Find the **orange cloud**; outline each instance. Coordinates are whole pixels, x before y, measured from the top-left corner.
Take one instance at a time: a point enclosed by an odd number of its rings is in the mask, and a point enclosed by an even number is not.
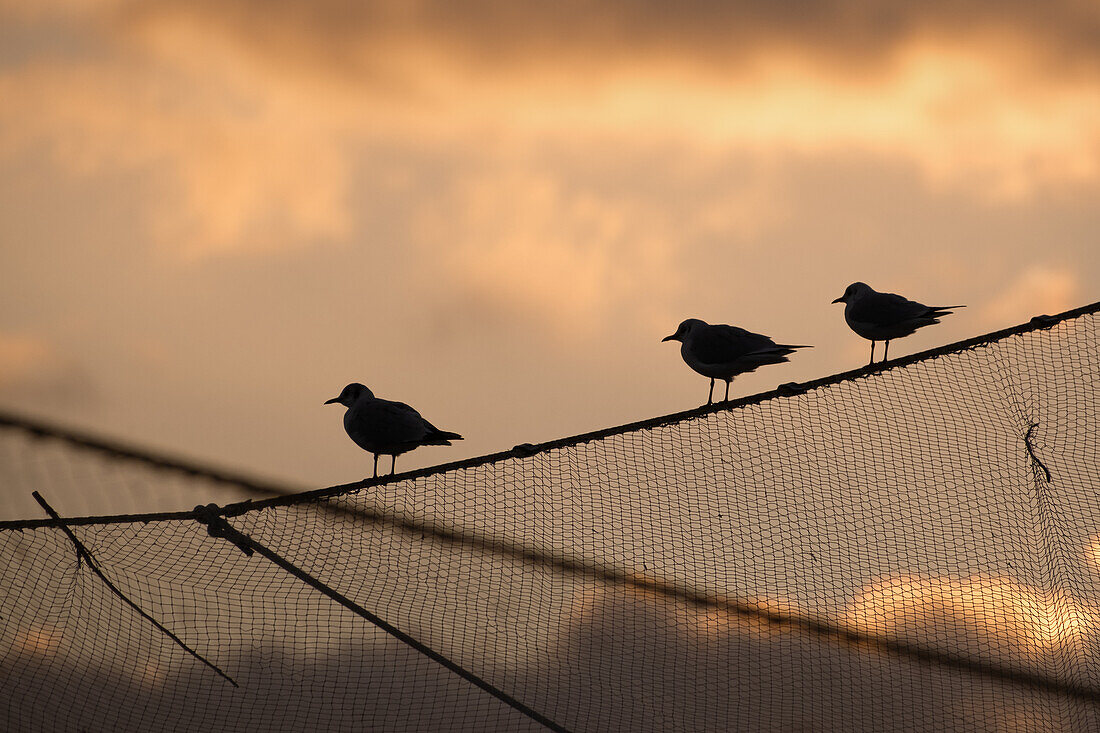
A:
[[[1033,265],[1020,272],[1016,279],[990,301],[981,312],[982,317],[993,329],[1022,321],[1039,314],[1057,314],[1080,304],[1080,284],[1076,275],[1069,270],[1037,265]]]
[[[870,584],[850,603],[846,620],[858,630],[891,638],[910,639],[917,643],[992,655],[1006,661],[1017,660],[1022,653],[1027,657],[1044,658],[1051,652],[1064,647],[1095,642],[1100,616],[1095,606],[1079,603],[1061,590],[1050,593],[1024,585],[1011,578],[972,577],[967,579],[927,578],[906,575],[881,579]]]
[[[98,400],[98,391],[83,363],[61,350],[51,341],[35,335],[0,331],[0,397],[38,407],[45,405],[65,405],[78,408]]]
[[[31,656],[44,657],[51,656],[57,653],[63,641],[63,633],[59,628],[36,624],[26,629],[17,629],[15,637],[13,647],[20,652]]]
[[[303,238],[338,238],[348,234],[350,213],[345,202],[347,168],[333,139],[335,132],[326,120],[302,119],[311,102],[244,70],[232,79],[217,74],[234,69],[231,49],[218,49],[199,43],[191,50],[202,59],[198,69],[146,57],[147,65],[116,60],[75,65],[52,61],[0,75],[0,94],[13,103],[0,130],[0,152],[44,143],[57,166],[81,177],[104,171],[132,171],[146,175],[164,189],[155,197],[152,221],[158,239],[187,254],[233,249],[270,248],[270,232],[287,229]]]
[[[50,369],[56,364],[56,354],[43,340],[30,336],[0,332],[0,388],[33,379],[44,370]]]
[[[507,308],[518,308],[545,319],[558,334],[591,335],[618,302],[637,302],[642,317],[660,331],[672,318],[664,306],[671,287],[678,283],[672,260],[677,234],[666,213],[645,209],[644,201],[624,200],[608,193],[570,186],[563,178],[516,169],[459,182],[435,212],[426,212],[419,222],[420,237],[425,243],[443,242],[441,267],[459,288],[493,296]]]
[[[908,162],[930,182],[993,201],[1026,197],[1039,188],[1095,181],[1100,175],[1100,87],[1070,63],[1050,40],[1056,29],[1089,20],[1068,4],[1055,13],[1025,13],[1034,23],[1003,28],[1000,12],[970,17],[939,5],[886,18],[843,5],[823,5],[813,21],[757,2],[722,11],[703,3],[670,13],[626,2],[614,7],[636,13],[628,23],[612,11],[584,3],[557,10],[520,10],[486,1],[458,15],[441,3],[269,3],[62,3],[37,12],[36,19],[81,34],[95,53],[29,53],[19,64],[0,68],[0,151],[45,144],[59,167],[80,176],[121,168],[148,176],[156,190],[152,223],[157,240],[188,255],[277,248],[315,241],[345,242],[354,235],[354,178],[371,174],[358,152],[366,146],[452,152],[477,159],[504,158],[513,169],[530,165],[522,150],[555,140],[598,158],[606,147],[674,147],[685,165],[735,152],[768,158],[852,151]],[[538,214],[528,221],[552,226],[535,241],[510,243],[542,252],[546,270],[565,278],[578,264],[609,272],[616,252],[597,253],[579,243],[554,239],[583,233]],[[486,272],[509,278],[515,268],[489,245]],[[586,224],[607,237],[622,210]],[[951,31],[957,14],[967,17],[971,32]],[[6,15],[25,21],[28,13],[4,5]],[[578,205],[557,198],[528,206]],[[526,293],[540,290],[520,277],[517,286]],[[566,22],[580,34],[554,35]],[[760,213],[782,204],[758,200]],[[568,172],[548,186],[565,188]],[[576,283],[592,299],[593,283]],[[1051,67],[1021,61],[1036,55]]]

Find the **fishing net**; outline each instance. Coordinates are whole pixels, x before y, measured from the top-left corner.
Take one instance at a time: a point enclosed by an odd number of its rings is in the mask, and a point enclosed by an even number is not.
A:
[[[7,730],[411,730],[1082,731],[1100,725],[1100,303],[949,347],[727,403],[500,454],[319,491],[183,512],[0,522],[0,728]],[[11,419],[0,430],[5,490],[60,492],[60,484],[142,487],[218,480],[43,436]]]

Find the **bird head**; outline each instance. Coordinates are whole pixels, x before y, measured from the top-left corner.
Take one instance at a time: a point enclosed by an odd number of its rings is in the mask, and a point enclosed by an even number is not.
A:
[[[340,404],[350,408],[361,396],[373,397],[373,393],[368,388],[361,384],[357,383],[352,383],[345,386],[339,396],[328,400],[323,404]]]
[[[862,282],[856,282],[849,285],[842,296],[831,302],[834,303],[847,303],[855,296],[871,291],[871,288]]]
[[[682,342],[689,337],[694,330],[700,327],[708,325],[705,322],[698,319],[687,319],[680,323],[675,333],[662,339],[662,342],[667,341],[674,340]]]

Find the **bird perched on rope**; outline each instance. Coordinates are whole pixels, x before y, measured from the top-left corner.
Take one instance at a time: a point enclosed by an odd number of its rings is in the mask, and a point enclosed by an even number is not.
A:
[[[422,417],[417,410],[404,403],[376,398],[368,388],[358,382],[346,385],[338,397],[327,400],[324,404],[340,404],[348,408],[344,415],[344,427],[350,438],[361,448],[374,454],[374,477],[377,477],[378,455],[391,455],[391,476],[395,470],[396,456],[424,445],[451,445],[450,440],[461,440],[462,436],[456,433],[440,430]]]
[[[751,332],[739,327],[720,324],[712,325],[698,319],[687,319],[681,323],[675,333],[664,338],[661,342],[673,340],[681,342],[681,356],[690,368],[702,375],[710,378],[710,389],[707,405],[712,404],[715,379],[725,380],[726,386],[724,401],[728,399],[730,382],[736,375],[753,371],[763,365],[783,363],[789,361],[786,357],[798,349],[811,347],[807,346],[777,344],[767,336]]]
[[[871,341],[871,354],[869,364],[874,363],[875,342],[881,340],[885,342],[882,361],[887,360],[888,346],[891,340],[910,335],[922,327],[939,323],[939,318],[952,313],[952,309],[966,307],[962,305],[940,306],[927,306],[892,293],[880,293],[860,281],[848,286],[843,295],[831,302],[845,303],[844,316],[848,326],[860,336]]]

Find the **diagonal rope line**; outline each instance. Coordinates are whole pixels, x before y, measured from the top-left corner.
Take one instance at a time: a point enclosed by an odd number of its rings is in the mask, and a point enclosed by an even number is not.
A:
[[[190,647],[171,631],[142,609],[111,582],[102,571],[91,554],[73,532],[39,493],[35,491],[32,495],[49,515],[58,522],[57,526],[66,534],[75,547],[79,561],[83,560],[94,573],[100,578],[110,591],[120,598],[141,616],[151,622],[154,626],[191,655],[213,670],[235,687],[240,687],[235,681],[219,668]]]
[[[216,505],[207,505],[205,512],[200,512],[196,519],[207,524],[209,533],[213,536],[225,538],[247,554],[258,553],[282,569],[341,605],[357,614],[387,633],[540,724],[558,733],[569,733],[567,729],[424,644],[386,621],[254,539],[236,529],[218,514]]]

